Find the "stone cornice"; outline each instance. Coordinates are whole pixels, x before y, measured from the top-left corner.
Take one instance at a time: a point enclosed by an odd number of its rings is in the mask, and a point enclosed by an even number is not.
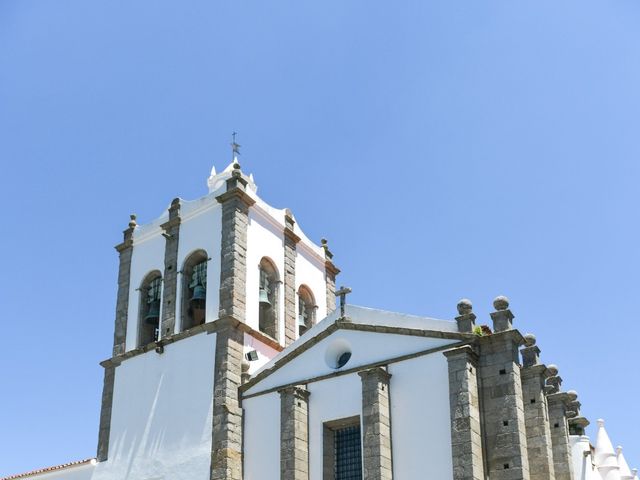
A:
[[[289,238],[293,243],[297,244],[301,239],[301,237],[296,234],[295,233],[292,228],[286,227],[284,229],[284,233],[285,237]]]
[[[237,198],[241,200],[246,206],[253,206],[256,202],[248,193],[239,187],[235,187],[220,195],[215,198],[219,203],[223,203],[233,198]]]
[[[325,270],[329,273],[335,276],[339,274],[340,273],[340,269],[335,266],[333,262],[329,260],[325,260]]]

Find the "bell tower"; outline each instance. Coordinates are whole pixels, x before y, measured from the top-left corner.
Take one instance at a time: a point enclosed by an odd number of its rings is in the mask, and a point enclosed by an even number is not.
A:
[[[157,472],[167,477],[184,478],[184,474],[204,480],[242,479],[242,443],[243,413],[237,390],[250,375],[335,309],[335,278],[338,272],[325,239],[319,246],[304,236],[290,209],[276,209],[259,198],[253,176],[244,174],[238,161],[239,145],[233,140],[233,161],[219,174],[213,168],[207,182],[209,194],[192,201],[175,198],[160,218],[142,225],[133,214],[122,243],[115,247],[120,256],[113,354],[101,364],[105,369],[96,477],[145,479]]]

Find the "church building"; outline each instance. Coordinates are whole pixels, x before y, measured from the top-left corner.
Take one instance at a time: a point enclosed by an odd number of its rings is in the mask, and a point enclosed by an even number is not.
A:
[[[259,197],[253,177],[244,173],[235,154],[229,167],[208,177],[208,194],[191,202],[176,197],[159,218],[143,226],[133,214],[119,246],[119,272],[112,356],[103,361],[104,381],[96,457],[1,479],[78,480],[639,480],[629,467],[620,448],[615,451],[601,420],[594,448],[584,430],[590,422],[581,415],[577,392],[565,389],[557,366],[544,364],[534,335],[520,333],[507,297],[495,298],[489,326],[479,325],[469,300],[461,300],[452,319],[434,319],[347,305],[349,289],[335,286],[339,271],[326,241],[316,244],[304,235],[291,210],[272,207]]]

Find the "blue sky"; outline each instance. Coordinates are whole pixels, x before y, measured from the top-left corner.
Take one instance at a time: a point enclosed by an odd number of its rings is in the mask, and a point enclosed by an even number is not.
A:
[[[95,455],[102,376],[98,363],[111,353],[118,259],[113,248],[133,211],[142,223],[156,218],[176,195],[190,200],[205,194],[209,168],[228,164],[230,133],[238,130],[244,171],[254,173],[262,197],[275,206],[291,208],[310,239],[328,238],[342,272],[339,282],[352,287],[351,303],[451,319],[461,296],[470,298],[481,323],[488,323],[494,296],[509,295],[517,329],[536,334],[544,362],[558,364],[565,388],[579,391],[583,414],[593,422],[604,417],[614,444],[623,444],[629,464],[640,466],[638,344],[638,180],[640,173],[640,3],[635,0],[496,1],[428,0],[224,1],[60,1],[4,0],[0,5],[0,199],[3,209],[0,242],[4,263],[0,284],[4,341],[0,353],[0,476]]]

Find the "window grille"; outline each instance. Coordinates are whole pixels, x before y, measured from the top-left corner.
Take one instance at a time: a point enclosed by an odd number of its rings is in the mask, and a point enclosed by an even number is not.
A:
[[[200,285],[206,288],[207,280],[207,261],[205,261],[194,265],[193,270],[191,281],[188,286],[192,289],[199,285]]]
[[[356,425],[335,430],[334,443],[335,475],[335,480],[362,480],[362,468],[361,439],[360,426]]]

